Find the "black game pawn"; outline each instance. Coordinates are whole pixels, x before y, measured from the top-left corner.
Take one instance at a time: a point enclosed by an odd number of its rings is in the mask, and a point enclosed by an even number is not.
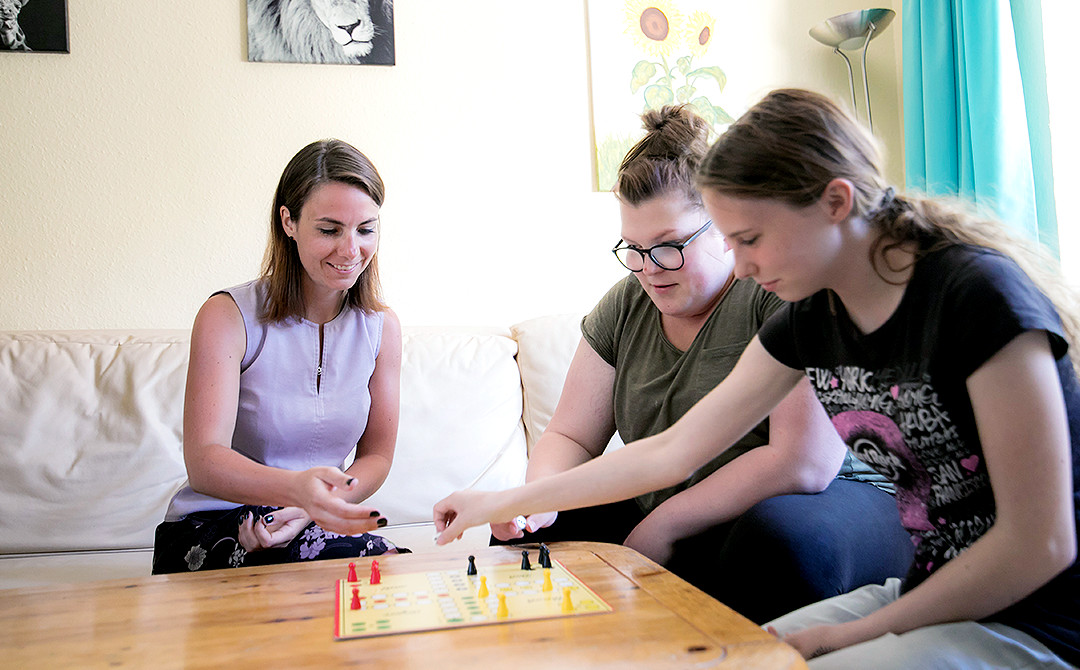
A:
[[[550,552],[546,544],[541,543],[539,551],[539,563],[542,568],[551,568]]]
[[[472,555],[468,556],[468,560],[467,575],[472,576],[477,575],[477,570],[475,564],[475,557]]]
[[[531,566],[527,550],[522,550],[522,556],[521,569],[526,571],[531,570]]]

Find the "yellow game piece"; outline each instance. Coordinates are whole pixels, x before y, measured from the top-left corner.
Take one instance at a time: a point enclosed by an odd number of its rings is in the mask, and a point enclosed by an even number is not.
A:
[[[542,592],[549,592],[553,590],[550,572],[551,572],[550,568],[544,568],[543,575]]]
[[[498,602],[499,602],[496,616],[499,618],[505,618],[509,615],[508,609],[506,603],[506,598],[505,594],[500,593],[498,596]]]
[[[563,597],[561,607],[561,611],[565,613],[572,612],[573,610],[573,606],[570,594],[570,587],[563,587]]]
[[[488,597],[489,593],[486,582],[486,576],[480,576],[480,585],[477,596],[478,598],[483,599]]]

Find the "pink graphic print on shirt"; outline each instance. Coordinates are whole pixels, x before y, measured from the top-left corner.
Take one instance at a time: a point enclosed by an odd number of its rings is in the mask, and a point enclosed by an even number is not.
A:
[[[833,416],[832,422],[840,436],[859,459],[879,472],[896,485],[896,499],[903,525],[907,530],[924,531],[932,530],[926,503],[931,489],[930,476],[916,457],[905,445],[903,436],[894,421],[888,417],[871,411],[846,411]]]
[[[917,551],[913,570],[924,577],[968,547],[993,525],[995,512],[992,489],[976,440],[964,439],[948,405],[942,402],[929,375],[915,370],[870,370],[857,366],[840,366],[833,368],[808,368],[806,372],[818,397],[854,455],[893,482],[903,525],[910,531]]]

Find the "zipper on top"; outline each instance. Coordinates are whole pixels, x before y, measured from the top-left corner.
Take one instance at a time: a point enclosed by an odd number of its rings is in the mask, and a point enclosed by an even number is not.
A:
[[[317,393],[321,392],[321,377],[323,369],[324,345],[324,337],[323,324],[319,324],[319,362],[316,369],[316,385]]]

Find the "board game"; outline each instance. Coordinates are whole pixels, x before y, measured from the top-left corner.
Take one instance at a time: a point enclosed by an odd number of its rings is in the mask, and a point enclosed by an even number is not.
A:
[[[542,564],[531,566],[525,553],[522,565],[510,564],[475,566],[472,557],[460,569],[381,575],[377,561],[372,561],[370,578],[357,580],[352,563],[347,578],[337,580],[334,637],[338,640],[539,619],[585,615],[610,612],[614,609],[557,561],[545,555],[541,556]]]

